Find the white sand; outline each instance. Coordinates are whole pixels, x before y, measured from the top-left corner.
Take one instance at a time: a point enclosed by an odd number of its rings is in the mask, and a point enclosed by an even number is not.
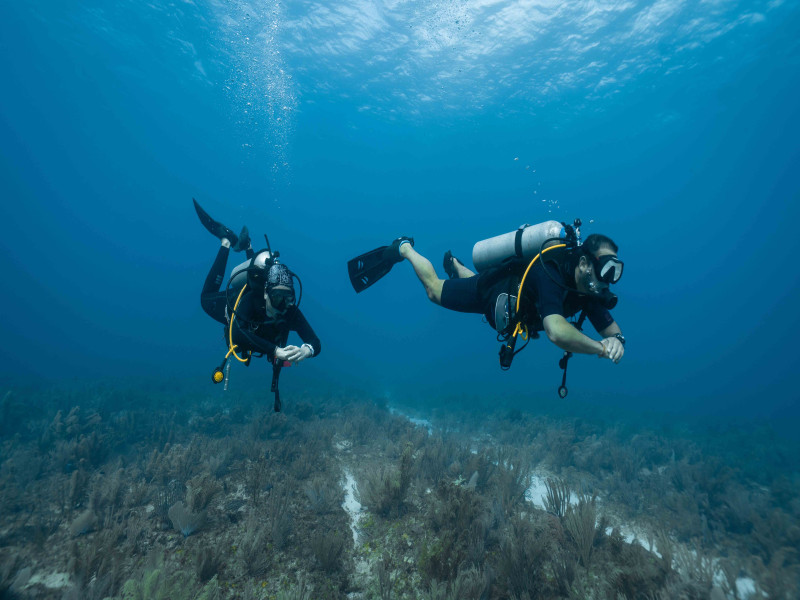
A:
[[[358,524],[363,515],[362,510],[362,506],[356,498],[357,494],[357,486],[356,481],[349,469],[345,469],[345,480],[342,485],[345,492],[345,499],[342,504],[343,509],[347,512],[350,517],[350,524],[353,535],[354,544],[358,545],[359,541]]]

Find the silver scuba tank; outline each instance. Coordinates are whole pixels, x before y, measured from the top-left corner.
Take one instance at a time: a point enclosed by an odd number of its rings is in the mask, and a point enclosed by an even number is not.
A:
[[[269,250],[263,250],[256,255],[253,259],[248,259],[233,268],[231,272],[229,288],[238,292],[247,282],[248,271],[246,270],[251,266],[258,267],[264,269],[266,274],[267,264],[271,257]]]
[[[541,246],[547,239],[561,237],[565,234],[561,222],[551,220],[535,225],[524,224],[514,231],[477,242],[473,248],[472,259],[476,270],[480,272],[497,265],[507,259],[515,256],[530,260],[539,253]],[[554,241],[547,246],[558,243]]]
[[[253,272],[248,270],[250,266],[260,267],[263,271],[263,277],[265,281],[268,267],[267,264],[271,258],[271,253],[267,250],[262,250],[252,259],[248,259],[233,268],[230,276],[228,285],[226,289],[227,297],[227,301],[225,309],[225,314],[226,320],[230,318],[229,311],[233,303],[236,299],[244,286],[255,279]]]

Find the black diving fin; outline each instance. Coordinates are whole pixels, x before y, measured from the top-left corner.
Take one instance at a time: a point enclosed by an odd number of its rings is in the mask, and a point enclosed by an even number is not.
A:
[[[238,239],[235,233],[224,225],[212,219],[208,213],[201,207],[197,201],[193,198],[194,207],[201,222],[206,229],[216,237],[220,239],[227,238],[233,247],[237,246]]]
[[[348,261],[348,272],[351,283],[357,294],[366,289],[383,277],[390,271],[395,263],[384,260],[384,253],[388,246],[382,246],[375,249]]]
[[[402,260],[398,252],[399,247],[402,242],[409,242],[413,247],[413,238],[402,237],[395,240],[391,245],[379,247],[348,261],[348,274],[354,290],[359,293],[371,286],[390,272],[393,266]]]

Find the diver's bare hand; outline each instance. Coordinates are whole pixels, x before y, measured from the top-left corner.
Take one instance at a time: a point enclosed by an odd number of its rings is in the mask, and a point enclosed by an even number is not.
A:
[[[288,346],[285,348],[275,348],[275,359],[282,361],[291,360],[288,358],[289,354],[289,350],[296,347],[292,346]]]
[[[611,360],[617,365],[624,354],[624,346],[620,340],[616,337],[609,337],[603,339],[601,342],[605,351],[604,355],[598,355],[602,358],[605,357]]]

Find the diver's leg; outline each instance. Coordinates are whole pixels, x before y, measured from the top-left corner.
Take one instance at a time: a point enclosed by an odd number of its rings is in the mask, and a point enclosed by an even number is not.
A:
[[[204,283],[201,293],[201,306],[207,314],[216,320],[222,323],[226,323],[225,315],[226,301],[226,294],[220,291],[224,277],[227,260],[230,250],[230,241],[224,237],[221,241],[221,246]]]
[[[452,265],[456,270],[458,278],[467,278],[475,276],[475,273],[461,263],[457,258],[453,256],[452,259]]]
[[[437,305],[441,305],[441,296],[443,280],[438,277],[430,261],[416,251],[410,243],[404,243],[399,248],[399,254],[411,263],[417,276],[425,288],[428,298]]]

